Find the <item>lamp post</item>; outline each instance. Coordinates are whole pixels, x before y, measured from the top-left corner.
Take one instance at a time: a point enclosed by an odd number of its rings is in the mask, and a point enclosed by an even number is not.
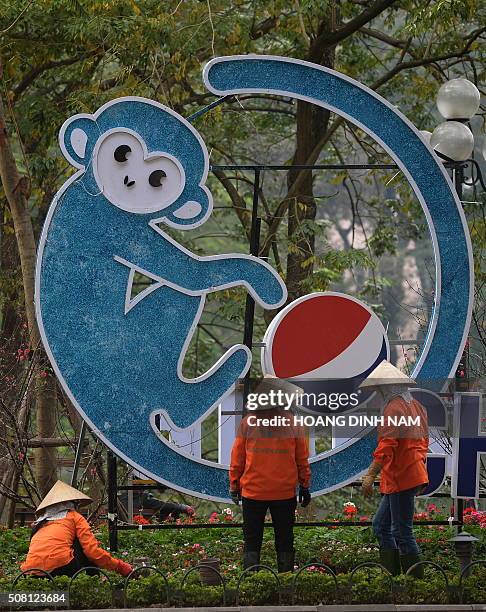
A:
[[[473,185],[480,182],[482,187],[486,190],[479,166],[473,156],[475,140],[470,125],[470,121],[478,111],[480,104],[480,92],[472,82],[463,78],[457,78],[445,82],[439,89],[436,100],[437,108],[445,120],[436,127],[433,132],[422,131],[422,135],[432,147],[441,159],[448,162],[448,167],[452,167],[454,184],[460,200],[462,201],[463,193],[463,185]],[[465,171],[469,166],[471,170],[471,180],[466,179]],[[486,159],[486,139],[483,145],[483,154]]]
[[[471,120],[479,110],[480,104],[480,93],[475,84],[464,78],[457,78],[445,82],[439,89],[436,100],[437,109],[445,120],[436,127],[432,133],[422,130],[422,134],[441,159],[451,168],[454,185],[459,199],[463,201],[463,185],[473,186],[479,183],[486,192],[486,187],[479,164],[474,158],[475,139],[471,127]],[[456,373],[456,379],[461,390],[467,390],[468,368],[468,342]],[[482,154],[486,160],[486,137],[483,141]],[[465,176],[469,169],[470,177]],[[462,386],[460,380],[464,378]]]
[[[474,544],[479,539],[465,531],[462,531],[454,537],[448,540],[453,543],[456,555],[458,558],[463,576],[466,577],[470,575],[470,569],[467,567],[471,564]]]
[[[452,177],[459,200],[463,202],[463,185],[473,186],[479,183],[486,192],[486,188],[478,162],[474,158],[475,139],[471,128],[471,120],[479,110],[480,104],[480,93],[475,84],[465,78],[457,78],[445,82],[439,89],[436,100],[437,109],[445,120],[431,132],[422,131],[423,137],[452,171]],[[456,371],[456,389],[468,391],[469,361],[469,340]],[[464,532],[457,535],[453,540],[456,547],[456,553],[460,550],[462,555],[471,543],[470,536]],[[457,499],[455,505],[455,516],[462,524],[463,514],[463,499]],[[486,160],[486,137],[483,142],[482,153]],[[466,178],[466,172],[469,168],[470,178]]]

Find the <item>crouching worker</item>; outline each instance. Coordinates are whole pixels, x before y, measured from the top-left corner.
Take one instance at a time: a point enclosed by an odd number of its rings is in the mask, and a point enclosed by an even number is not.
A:
[[[127,576],[132,570],[131,565],[113,557],[102,548],[94,536],[88,523],[84,517],[75,510],[79,506],[88,504],[92,501],[87,495],[58,480],[35,511],[38,517],[34,523],[27,558],[20,568],[24,571],[32,569],[41,569],[48,572],[53,576],[65,575],[72,576],[79,570],[85,567],[96,567],[117,572],[123,576]]]
[[[394,575],[405,572],[413,565],[420,561],[420,550],[413,534],[413,521],[415,497],[428,483],[426,460],[429,442],[428,433],[427,413],[424,407],[410,395],[408,388],[415,385],[415,381],[409,378],[388,362],[383,361],[361,385],[361,388],[373,389],[377,390],[377,399],[384,407],[383,412],[384,424],[378,428],[378,445],[373,455],[374,459],[362,481],[363,494],[367,497],[372,496],[373,481],[381,471],[380,486],[382,498],[373,520],[373,530],[379,541],[381,563]],[[423,577],[423,566],[419,566],[410,572],[416,577]]]
[[[287,394],[299,394],[303,391],[299,387],[267,375],[254,393],[248,396],[249,401],[247,405],[248,413],[242,421],[232,449],[230,472],[230,495],[235,504],[242,502],[244,547],[244,569],[259,564],[266,514],[269,509],[273,524],[279,572],[293,571],[294,567],[294,543],[293,528],[297,503],[296,488],[299,484],[299,500],[304,508],[310,503],[310,468],[308,462],[308,442],[303,428],[295,427],[292,413],[287,404],[277,405],[269,400],[276,391],[282,391]],[[269,425],[263,421],[273,418],[275,424]]]

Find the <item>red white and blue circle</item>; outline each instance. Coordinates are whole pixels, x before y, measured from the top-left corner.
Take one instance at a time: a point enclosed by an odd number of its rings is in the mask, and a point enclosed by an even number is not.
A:
[[[297,380],[306,392],[354,392],[361,382],[384,359],[389,359],[389,344],[385,329],[380,319],[366,304],[354,297],[338,292],[320,292],[304,296],[291,303],[275,317],[266,332],[262,352],[262,368],[264,372],[285,379]]]

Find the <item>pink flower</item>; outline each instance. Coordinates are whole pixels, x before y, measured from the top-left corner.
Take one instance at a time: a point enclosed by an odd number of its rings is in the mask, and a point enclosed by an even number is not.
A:
[[[218,512],[214,512],[210,515],[209,520],[210,523],[214,523],[219,522]]]

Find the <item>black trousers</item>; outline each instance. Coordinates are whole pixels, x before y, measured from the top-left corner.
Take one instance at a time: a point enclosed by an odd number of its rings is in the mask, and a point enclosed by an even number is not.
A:
[[[293,535],[293,527],[295,520],[295,513],[297,502],[295,497],[287,500],[261,501],[242,497],[243,524],[243,531],[245,547],[245,552],[260,552],[263,538],[264,523],[267,510],[270,510],[274,529],[275,545],[277,552],[289,552],[293,551],[294,536]]]
[[[178,519],[182,513],[186,512],[185,511],[183,506],[179,504],[171,502],[165,502],[154,497],[143,497],[143,509],[151,509],[157,511],[159,515],[159,519],[162,521],[166,519],[170,514],[174,519]]]
[[[73,549],[74,557],[69,563],[61,567],[55,569],[50,572],[53,577],[63,575],[72,577],[79,570],[86,567],[93,567],[95,564],[88,559],[85,554],[78,539],[76,538],[73,543]],[[95,569],[86,570],[87,575],[95,575],[100,573]]]

